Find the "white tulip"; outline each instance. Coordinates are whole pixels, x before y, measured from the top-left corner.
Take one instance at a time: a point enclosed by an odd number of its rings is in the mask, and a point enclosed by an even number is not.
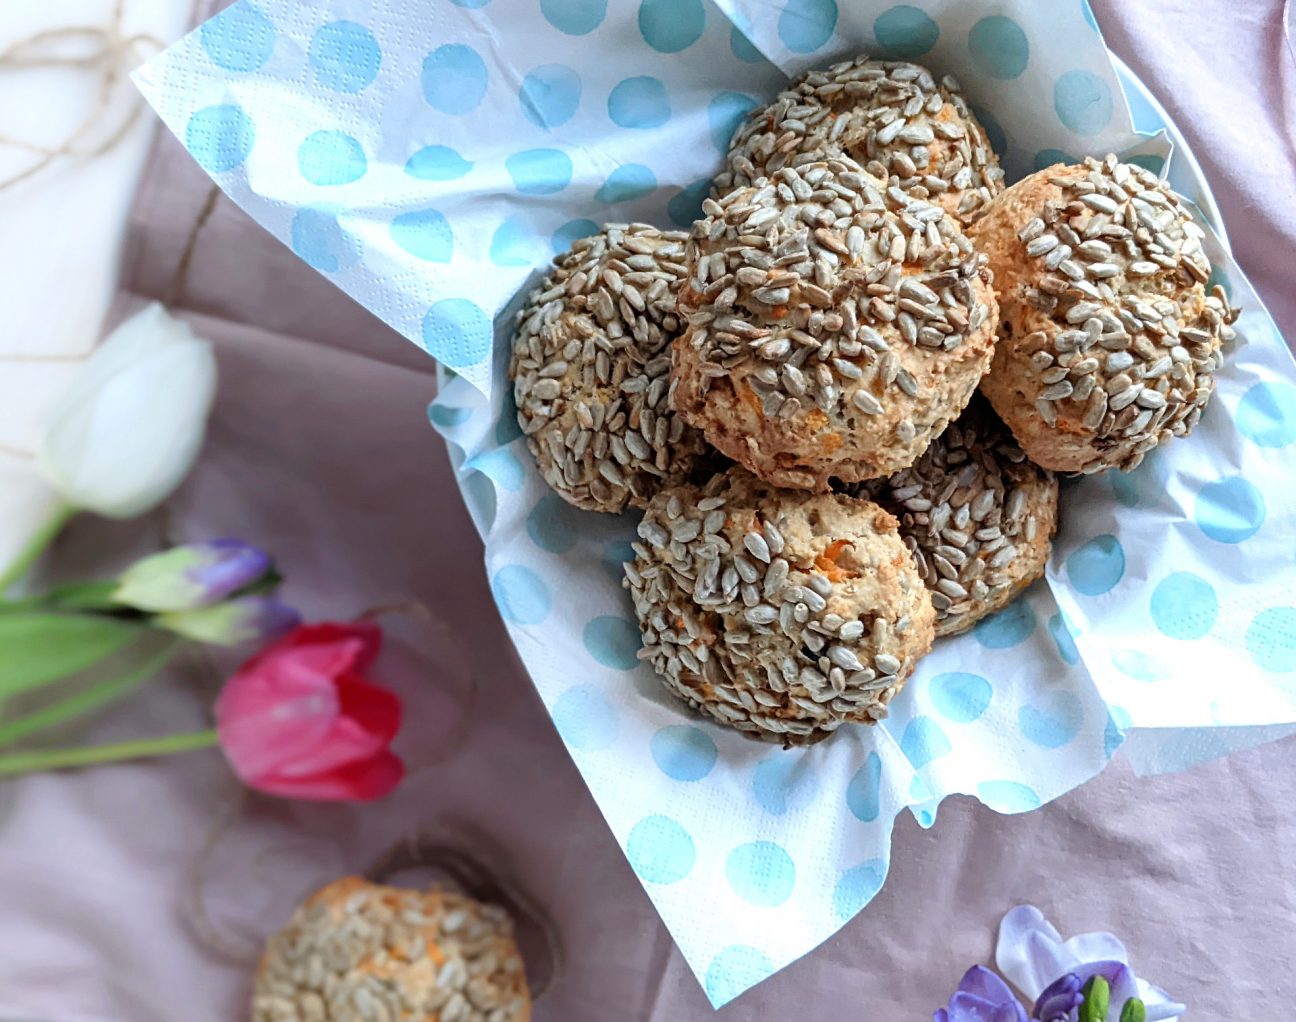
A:
[[[48,424],[37,452],[37,468],[69,506],[117,519],[135,517],[152,509],[169,496],[188,473],[203,444],[206,422],[216,391],[217,367],[210,343],[197,338],[186,324],[169,315],[159,303],[153,303],[120,325],[86,361],[66,393],[53,403]]]

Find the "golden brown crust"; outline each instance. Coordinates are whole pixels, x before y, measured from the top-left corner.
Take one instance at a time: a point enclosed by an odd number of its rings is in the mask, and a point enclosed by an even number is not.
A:
[[[778,171],[776,176],[706,204],[707,218],[695,224],[688,247],[689,278],[679,297],[689,328],[674,348],[672,403],[682,417],[705,434],[710,443],[760,477],[783,487],[827,492],[833,477],[848,482],[884,476],[910,464],[966,405],[990,362],[997,309],[989,275],[956,223],[931,203],[915,202],[876,181],[847,159]]]
[[[670,691],[717,721],[757,737],[790,745],[818,741],[846,722],[872,723],[886,716],[886,707],[932,644],[935,611],[891,515],[873,503],[844,496],[777,489],[736,467],[716,477],[705,487],[680,487],[657,495],[644,516],[627,578],[645,642],[643,652]]]
[[[524,969],[506,913],[454,892],[435,889],[422,891],[378,885],[356,877],[344,877],[317,891],[296,911],[287,925],[268,941],[256,973],[252,1009],[253,1022],[369,1022],[377,1018],[419,1022],[530,1022],[531,1010]]]
[[[1144,169],[1120,164],[1113,157],[1074,167],[1053,167],[1025,179],[1003,193],[969,233],[989,260],[1000,296],[1000,336],[991,370],[980,387],[1034,462],[1058,472],[1094,472],[1113,466],[1133,468],[1150,448],[1193,429],[1213,391],[1213,377],[1234,316],[1221,289],[1206,293],[1211,268],[1200,244],[1204,235],[1179,199]]]

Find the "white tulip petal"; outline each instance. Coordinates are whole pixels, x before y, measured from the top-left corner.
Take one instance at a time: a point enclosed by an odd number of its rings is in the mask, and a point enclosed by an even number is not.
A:
[[[210,346],[155,304],[121,325],[87,361],[84,371],[58,402],[38,453],[37,463],[42,473],[70,504],[109,517],[126,519],[146,512],[166,498],[184,478],[203,445],[206,421],[216,390],[216,363]]]

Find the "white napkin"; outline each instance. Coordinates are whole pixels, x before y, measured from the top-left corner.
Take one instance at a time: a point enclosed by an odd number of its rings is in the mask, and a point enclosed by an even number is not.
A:
[[[1000,812],[1029,811],[1093,777],[1131,733],[1144,769],[1170,769],[1281,733],[1296,720],[1296,570],[1289,547],[1296,515],[1279,496],[1296,481],[1296,392],[1292,362],[1254,293],[1218,243],[1210,251],[1235,299],[1247,308],[1216,398],[1192,441],[1174,443],[1137,472],[1067,485],[1063,528],[1048,579],[965,637],[939,644],[878,728],[849,727],[816,748],[783,753],[691,717],[634,658],[639,639],[619,577],[636,520],[576,512],[545,488],[524,448],[503,374],[511,331],[510,300],[549,256],[607,219],[689,225],[741,113],[772,96],[788,73],[867,50],[927,61],[961,79],[1013,175],[1060,158],[1114,150],[1160,165],[1167,146],[1139,138],[1109,56],[1083,0],[935,0],[903,5],[825,0],[718,0],[726,12],[704,0],[395,0],[376,9],[355,1],[319,6],[264,0],[236,5],[143,70],[137,80],[164,119],[234,199],[306,260],[455,372],[430,414],[455,447],[467,500],[487,541],[487,567],[499,607],[546,705],[623,849],[713,1003],[718,1006],[816,946],[868,903],[886,878],[892,821],[906,807],[927,827],[945,795],[969,793]],[[1171,178],[1206,210],[1214,208],[1188,163]],[[1158,113],[1144,100],[1133,110],[1141,130],[1156,131]]]

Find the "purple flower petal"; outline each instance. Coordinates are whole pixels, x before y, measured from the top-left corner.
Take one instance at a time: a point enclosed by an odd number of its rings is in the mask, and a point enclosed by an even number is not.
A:
[[[189,579],[203,588],[205,604],[215,603],[261,579],[271,567],[271,558],[260,549],[235,539],[220,539],[192,545],[202,559],[186,573]]]
[[[1007,1002],[990,1001],[970,994],[960,992],[954,994],[949,1003],[949,1022],[1027,1022],[1026,1015],[1020,1004],[1014,999]]]
[[[1054,1019],[1067,1017],[1084,1000],[1081,991],[1084,982],[1074,973],[1067,973],[1054,981],[1040,994],[1031,1017],[1042,1022],[1053,1022]]]
[[[957,990],[996,1003],[1017,1002],[1013,992],[998,974],[980,965],[975,965],[968,970],[960,980]]]

